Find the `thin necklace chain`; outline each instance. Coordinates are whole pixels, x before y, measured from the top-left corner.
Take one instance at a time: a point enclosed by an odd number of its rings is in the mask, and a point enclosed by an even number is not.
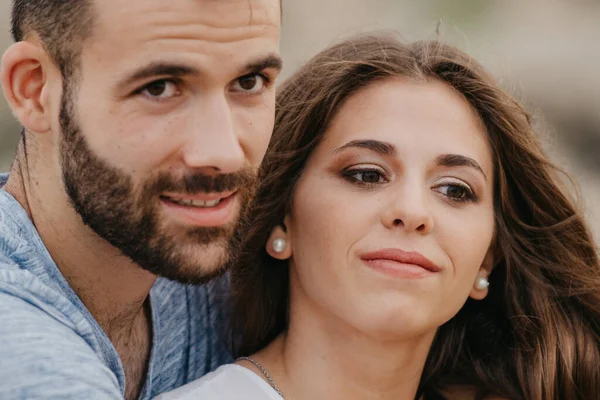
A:
[[[280,390],[277,386],[264,366],[261,365],[258,361],[251,357],[239,357],[236,361],[244,360],[247,361],[251,362],[253,364],[260,370],[267,380],[272,388],[273,388],[281,398],[285,400],[285,398]]]

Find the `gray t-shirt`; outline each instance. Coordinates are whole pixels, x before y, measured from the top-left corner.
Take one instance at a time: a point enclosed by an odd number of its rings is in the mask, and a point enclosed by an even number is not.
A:
[[[8,176],[0,174],[0,399],[122,399],[125,386],[125,374],[118,354],[107,336],[66,281],[48,252],[26,212],[14,198],[2,189]],[[196,379],[224,364],[232,361],[225,342],[226,300],[228,288],[227,276],[203,286],[182,285],[165,279],[158,279],[151,291],[153,341],[147,377],[140,399],[146,400],[164,392],[172,390]]]

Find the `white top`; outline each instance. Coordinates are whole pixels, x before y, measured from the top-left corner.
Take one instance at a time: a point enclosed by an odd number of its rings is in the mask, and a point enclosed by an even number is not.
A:
[[[208,374],[197,380],[172,391],[158,396],[153,400],[283,400],[271,386],[259,376],[250,370],[242,366],[235,364],[227,364]]]

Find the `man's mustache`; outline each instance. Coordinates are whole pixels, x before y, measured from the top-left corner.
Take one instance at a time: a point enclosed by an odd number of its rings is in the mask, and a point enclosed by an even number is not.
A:
[[[192,195],[200,193],[209,193],[235,191],[240,189],[253,188],[256,182],[256,172],[249,166],[241,170],[230,174],[208,175],[201,173],[188,173],[180,177],[174,177],[167,172],[161,172],[156,179],[150,184],[152,193],[174,192]]]

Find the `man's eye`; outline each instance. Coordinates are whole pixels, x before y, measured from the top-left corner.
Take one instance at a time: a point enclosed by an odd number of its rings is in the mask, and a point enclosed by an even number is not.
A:
[[[233,85],[233,90],[237,92],[248,93],[253,94],[262,92],[265,88],[268,81],[263,75],[259,74],[249,74],[237,79]]]
[[[162,100],[177,96],[179,93],[177,86],[174,82],[166,80],[159,80],[150,83],[143,88],[142,87],[141,93],[145,96],[151,99],[155,99]]]

